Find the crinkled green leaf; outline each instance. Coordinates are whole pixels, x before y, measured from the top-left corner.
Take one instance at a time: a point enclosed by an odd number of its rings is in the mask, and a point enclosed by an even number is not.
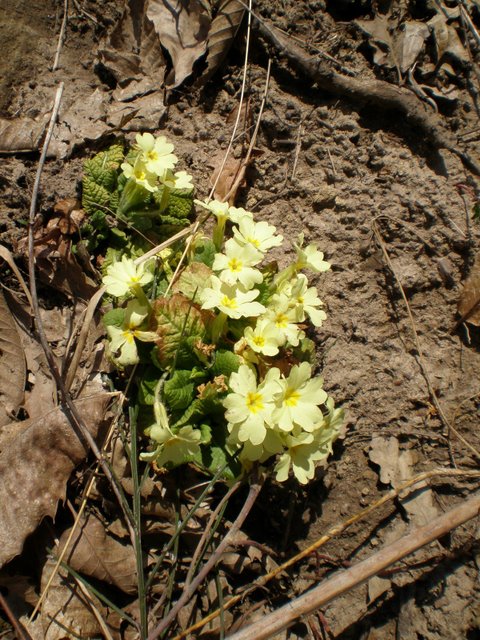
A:
[[[92,214],[99,210],[101,210],[109,207],[110,201],[110,193],[103,185],[96,183],[91,177],[85,177],[83,183],[82,206],[88,214]]]
[[[153,316],[155,321],[152,330],[156,332],[158,336],[156,343],[158,348],[157,359],[161,366],[166,368],[175,362],[177,351],[183,346],[188,345],[187,338],[202,339],[206,336],[206,323],[209,316],[181,294],[175,294],[169,298],[161,298],[156,300],[153,306]]]
[[[240,359],[236,354],[229,350],[224,349],[220,349],[215,352],[215,359],[212,367],[212,371],[215,376],[223,375],[228,379],[232,372],[237,372],[240,365]]]
[[[109,191],[113,191],[116,188],[118,171],[124,158],[124,150],[122,145],[118,144],[114,144],[108,149],[97,154],[91,159],[85,161],[84,166],[85,177],[91,179],[97,184],[102,186]]]
[[[183,190],[172,190],[169,197],[167,210],[166,213],[170,216],[177,219],[188,219],[192,212],[193,204],[193,191],[186,192]]]
[[[173,286],[173,290],[182,294],[190,300],[196,301],[200,300],[200,295],[203,290],[208,284],[212,272],[210,268],[200,262],[194,262],[186,267],[182,272],[180,276]]]
[[[205,374],[197,369],[192,370],[176,370],[171,378],[165,382],[163,389],[163,395],[168,407],[172,411],[177,412],[185,410],[194,399],[195,390],[200,380],[205,378]]]
[[[211,239],[204,238],[200,243],[195,245],[194,251],[193,253],[192,262],[196,263],[197,262],[202,263],[211,268],[213,264],[216,252],[216,248],[214,243]]]

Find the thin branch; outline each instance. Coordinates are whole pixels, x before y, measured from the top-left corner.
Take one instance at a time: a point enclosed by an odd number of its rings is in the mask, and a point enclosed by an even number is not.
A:
[[[9,606],[7,601],[0,591],[0,607],[4,610],[6,615],[15,631],[17,635],[18,640],[32,640],[31,636],[28,632],[19,622],[13,613]]]
[[[52,67],[52,71],[57,70],[61,49],[63,44],[67,22],[68,14],[68,0],[64,0],[64,6],[63,17],[60,31],[58,41],[54,62]]]

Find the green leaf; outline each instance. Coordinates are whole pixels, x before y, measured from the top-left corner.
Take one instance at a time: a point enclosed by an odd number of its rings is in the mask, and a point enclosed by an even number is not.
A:
[[[172,428],[178,428],[187,424],[197,424],[201,422],[206,418],[217,420],[220,424],[225,422],[224,416],[225,412],[222,401],[222,397],[226,391],[226,387],[223,389],[221,383],[212,381],[205,384],[200,387],[200,397],[195,398],[191,404],[187,408],[183,415],[176,421]]]
[[[478,221],[480,220],[480,202],[476,202],[473,208],[473,217],[472,215],[473,220]]]
[[[157,359],[162,368],[166,368],[174,363],[179,349],[187,347],[190,352],[193,346],[186,341],[190,338],[197,339],[204,339],[206,332],[206,324],[210,316],[196,306],[184,296],[180,294],[175,294],[168,298],[161,298],[155,301],[153,307],[155,322],[153,329],[159,335],[156,343],[158,348]]]
[[[172,291],[181,293],[190,300],[199,301],[201,292],[208,284],[212,271],[206,265],[199,262],[195,262],[187,266],[182,272],[180,276],[173,286]]]
[[[91,159],[85,161],[84,166],[85,177],[90,179],[110,192],[116,188],[117,178],[121,164],[124,158],[124,152],[123,145],[119,144],[114,144],[108,149],[97,154]]]
[[[166,403],[171,410],[177,412],[185,410],[193,400],[196,385],[192,379],[193,372],[190,370],[176,370],[171,378],[164,383],[163,393]]]
[[[195,245],[192,260],[195,264],[197,262],[202,263],[211,268],[213,264],[216,252],[215,244],[211,239],[205,238]]]
[[[138,379],[138,402],[143,405],[153,405],[155,398],[155,390],[161,376],[161,375],[158,369],[152,366],[147,366]]]
[[[82,206],[88,214],[92,214],[99,210],[103,210],[109,208],[110,200],[110,193],[103,185],[96,183],[91,177],[85,177],[83,181]]]
[[[237,372],[240,365],[240,358],[230,350],[220,349],[215,352],[215,360],[212,367],[212,371],[215,376],[224,375],[228,379],[233,372]]]
[[[113,326],[121,328],[124,322],[125,316],[125,309],[119,308],[115,308],[117,309],[112,309],[106,313],[103,317],[103,322],[105,326]]]
[[[173,189],[170,193],[168,201],[168,205],[165,213],[169,216],[178,220],[184,220],[189,218],[192,212],[193,206],[193,191],[188,191]]]

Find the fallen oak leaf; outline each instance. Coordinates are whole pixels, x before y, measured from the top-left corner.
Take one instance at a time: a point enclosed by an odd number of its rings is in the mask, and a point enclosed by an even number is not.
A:
[[[205,70],[197,81],[197,85],[203,84],[208,81],[215,72],[219,69],[231,46],[242,21],[245,11],[243,3],[238,0],[221,0],[210,27],[208,35],[208,51],[206,60],[207,66]]]
[[[55,515],[58,501],[65,498],[67,481],[74,468],[86,457],[88,450],[70,425],[60,406],[40,419],[12,424],[7,437],[0,439],[0,503],[2,507],[0,518],[0,567],[21,553],[25,538],[34,531],[44,517]],[[93,438],[97,438],[104,418],[104,413],[111,396],[105,393],[75,401],[75,406],[82,415],[89,431]]]
[[[129,594],[137,594],[138,584],[135,554],[132,546],[123,544],[107,533],[103,523],[96,517],[90,513],[77,527],[73,534],[63,560],[75,571],[108,583]],[[62,534],[59,542],[58,555],[62,554],[71,532],[70,528]]]
[[[165,84],[170,90],[181,85],[187,77],[191,75],[195,62],[205,54],[207,46],[207,37],[210,24],[210,17],[200,0],[159,0],[150,0],[146,7],[146,16],[153,24],[161,44],[169,54],[172,62],[172,68],[165,78]]]
[[[93,594],[84,592],[79,583],[64,568],[60,568],[52,580],[45,598],[40,615],[44,640],[63,640],[67,638],[79,637],[84,638],[106,637],[104,628],[108,625],[103,621],[107,616],[107,610],[97,597]],[[49,558],[44,565],[41,578],[41,584],[42,590],[50,580],[51,575],[55,568],[55,559]],[[111,638],[120,638],[120,634],[116,633],[113,628],[108,629]],[[101,615],[102,624],[99,619]]]
[[[468,277],[464,282],[463,289],[458,302],[458,312],[461,317],[455,326],[457,327],[464,321],[476,326],[480,326],[480,254],[478,254]]]
[[[2,290],[0,290],[0,427],[10,422],[11,416],[23,402],[26,377],[26,365],[22,345],[18,331]]]

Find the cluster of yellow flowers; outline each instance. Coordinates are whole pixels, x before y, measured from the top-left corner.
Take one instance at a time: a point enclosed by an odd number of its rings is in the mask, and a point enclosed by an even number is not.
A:
[[[321,300],[302,271],[325,272],[331,267],[322,254],[313,244],[304,245],[303,234],[294,245],[296,256],[292,264],[274,274],[265,267],[265,259],[269,250],[283,244],[283,237],[276,233],[276,228],[264,221],[255,221],[252,212],[215,201],[194,201],[215,217],[213,240],[216,253],[206,268],[209,275],[196,288],[191,304],[212,314],[214,319],[208,333],[211,350],[230,348],[236,365],[230,375],[219,382],[215,379],[219,406],[224,409],[225,447],[229,456],[236,456],[245,470],[255,463],[263,463],[276,455],[275,473],[278,481],[286,480],[291,471],[302,485],[313,479],[316,464],[328,456],[341,427],[343,415],[323,389],[323,378],[312,375],[312,367],[302,354],[307,322],[319,328],[326,317]],[[113,360],[121,367],[139,363],[137,340],[154,343],[158,336],[148,328],[152,307],[144,291],[153,279],[152,270],[125,257],[109,266],[103,281],[108,294],[125,300],[119,321],[110,321],[107,326],[109,352]],[[210,442],[201,430],[206,424],[178,422],[178,426],[169,424],[169,407],[162,401],[159,382],[155,393],[154,422],[146,431],[155,444],[155,451],[141,456],[160,465],[176,465],[200,455],[200,448]],[[136,157],[134,164],[124,163],[121,168],[129,180],[149,193],[158,188],[158,182],[191,188],[190,178],[185,172],[171,173],[177,161],[171,143],[144,133],[136,137]],[[208,428],[215,429],[215,418]],[[199,361],[191,366],[195,371]]]
[[[263,273],[258,267],[269,249],[282,245],[283,236],[276,234],[276,228],[264,221],[255,222],[252,213],[217,201],[196,203],[210,210],[218,219],[214,236],[219,245],[227,219],[233,222],[233,236],[224,243],[224,251],[216,254],[212,267],[214,272],[208,285],[200,293],[202,308],[218,310],[216,324],[222,329],[227,319],[247,318],[254,322],[246,326],[242,337],[233,347],[243,362],[237,372],[231,374],[228,384],[231,391],[224,400],[230,436],[227,443],[234,449],[242,448],[239,456],[245,466],[254,461],[262,462],[276,454],[281,454],[275,468],[277,480],[282,481],[287,478],[291,467],[298,481],[304,484],[313,478],[316,461],[326,458],[331,451],[332,442],[338,435],[344,412],[334,408],[333,402],[322,388],[323,378],[311,376],[311,366],[306,361],[293,366],[287,378],[282,375],[279,368],[272,366],[261,381],[257,382],[257,366],[260,358],[276,356],[282,348],[296,347],[305,335],[299,325],[308,319],[318,328],[326,317],[315,288],[308,286],[308,279],[300,270],[309,269],[315,272],[324,272],[330,268],[322,253],[311,244],[303,248],[303,235],[296,245],[296,261],[274,277],[271,295],[265,305],[256,301],[260,294],[258,287],[263,281]],[[325,416],[318,405],[327,405]]]

